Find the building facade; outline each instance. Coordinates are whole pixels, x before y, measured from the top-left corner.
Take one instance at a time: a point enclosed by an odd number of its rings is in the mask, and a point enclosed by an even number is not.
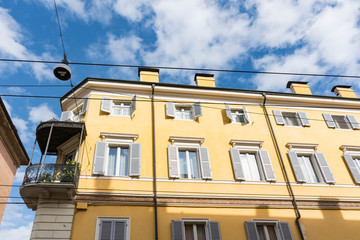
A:
[[[7,202],[11,189],[17,169],[22,165],[27,165],[29,162],[29,158],[19,137],[17,133],[17,130],[12,121],[1,98],[0,99],[0,160],[0,183],[1,185],[0,190],[0,194],[2,197],[2,202]],[[0,224],[6,205],[4,204],[0,204]]]
[[[41,122],[36,133],[40,148],[45,156],[42,164],[34,165],[27,172],[20,193],[29,207],[37,211],[32,232],[32,239],[159,239],[188,240],[277,239],[358,239],[357,233],[360,220],[360,145],[359,141],[360,101],[349,86],[334,86],[335,97],[313,95],[305,82],[289,82],[288,87],[293,93],[285,93],[217,88],[212,74],[195,74],[196,86],[159,83],[159,71],[155,69],[139,69],[140,81],[129,81],[87,78],[61,99],[62,115],[60,121]],[[57,155],[57,164],[46,164],[46,154]]]

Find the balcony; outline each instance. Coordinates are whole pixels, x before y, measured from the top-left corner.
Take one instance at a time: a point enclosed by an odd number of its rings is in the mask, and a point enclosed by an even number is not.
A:
[[[78,159],[75,159],[75,153],[73,159],[67,159],[58,151],[63,147],[71,147],[76,146],[75,152],[79,152],[80,145],[86,135],[85,124],[82,122],[76,122],[51,120],[49,121],[40,123],[36,130],[36,139],[42,154],[42,158],[39,164],[31,164],[26,170],[23,183],[20,189],[20,194],[22,197],[28,208],[36,210],[39,200],[43,199],[62,200],[69,200],[73,199],[75,195],[80,171],[78,161]],[[53,155],[57,156],[57,164],[51,163],[46,163],[46,155]],[[69,164],[61,164],[66,161]]]
[[[26,204],[28,208],[36,209],[39,198],[52,199],[62,199],[60,200],[72,199],[75,193],[79,176],[79,169],[77,164],[36,164],[29,166],[26,170],[22,187],[20,189],[20,193]]]

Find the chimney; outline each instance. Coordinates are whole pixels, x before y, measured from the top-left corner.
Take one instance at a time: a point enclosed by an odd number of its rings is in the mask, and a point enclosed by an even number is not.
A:
[[[140,81],[147,82],[159,82],[159,69],[151,68],[139,68],[138,71],[138,76],[140,77]]]
[[[295,81],[289,81],[286,87],[289,88],[290,88],[291,92],[297,94],[303,94],[312,95],[311,91],[308,85],[306,84],[309,82]]]
[[[211,87],[215,87],[215,81],[214,74],[196,73],[194,79],[195,82],[197,86]]]
[[[343,85],[335,85],[330,91],[335,93],[337,97],[350,98],[357,98],[357,97],[355,93],[351,88],[351,86]]]

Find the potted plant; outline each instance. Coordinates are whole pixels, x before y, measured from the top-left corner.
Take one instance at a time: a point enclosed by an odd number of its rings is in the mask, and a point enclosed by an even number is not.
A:
[[[51,182],[52,180],[52,175],[48,172],[44,172],[46,173],[42,173],[42,174],[39,178],[39,182]]]
[[[61,171],[58,176],[61,183],[62,182],[72,182],[74,181],[75,171],[80,169],[80,164],[74,160],[70,160],[66,162],[66,163]],[[75,165],[76,167],[73,166]]]

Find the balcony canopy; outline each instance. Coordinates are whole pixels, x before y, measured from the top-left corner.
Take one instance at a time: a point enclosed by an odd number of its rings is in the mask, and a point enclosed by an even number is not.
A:
[[[68,140],[72,137],[78,134],[83,130],[83,137],[87,136],[86,135],[86,131],[84,122],[62,121],[55,120],[45,121],[47,122],[41,122],[38,126],[36,130],[36,136],[38,144],[43,155],[45,153],[46,147],[50,132],[52,125],[53,127],[48,148],[46,155],[57,155],[58,152],[57,147],[62,144]]]

